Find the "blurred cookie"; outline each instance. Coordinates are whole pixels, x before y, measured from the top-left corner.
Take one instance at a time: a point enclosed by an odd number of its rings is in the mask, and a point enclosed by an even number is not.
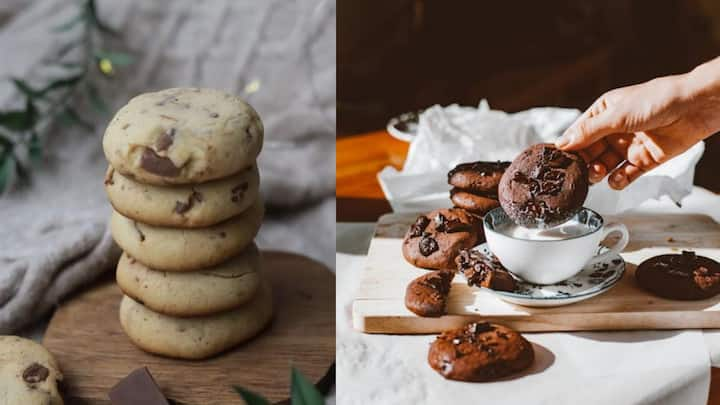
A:
[[[272,296],[270,286],[265,283],[251,301],[238,309],[209,316],[186,318],[172,317],[155,312],[124,295],[120,308],[120,322],[125,332],[135,345],[148,352],[171,357],[187,359],[203,359],[213,356],[255,336],[265,327],[272,317]]]
[[[561,151],[550,144],[537,144],[523,151],[512,163],[502,177],[499,188],[499,201],[507,215],[519,225],[530,228],[555,226],[567,221],[581,209],[588,192],[588,171],[585,161],[577,153]]]
[[[490,262],[486,256],[478,252],[471,249],[465,249],[460,251],[455,260],[458,271],[463,273],[469,286],[483,287],[495,290],[504,291],[514,291],[517,285],[516,281],[510,273],[498,262]]]
[[[484,239],[482,228],[481,217],[459,208],[434,210],[417,218],[416,222],[411,226],[404,237],[402,251],[406,260],[415,266],[430,269],[454,269],[454,260],[459,251],[476,245]]]
[[[441,333],[431,345],[428,354],[428,361],[431,367],[447,379],[474,382],[490,381],[510,375],[526,369],[531,366],[534,360],[534,351],[532,346],[525,338],[515,331],[502,325],[486,323],[472,322],[463,327]]]
[[[452,281],[454,277],[454,272],[449,270],[438,270],[421,276],[415,279],[407,286],[405,296],[405,306],[414,313],[420,316],[427,317],[438,317],[444,315],[446,311],[447,300],[449,295]]]
[[[225,178],[195,185],[158,186],[141,183],[124,176],[111,167],[106,172],[105,187],[110,201],[116,211],[129,218],[152,225],[178,227],[204,227],[214,225],[241,213],[256,201],[259,191],[259,173],[255,164],[236,174]]]
[[[716,296],[720,291],[720,263],[707,257],[697,256],[693,251],[683,251],[682,254],[669,254],[656,256],[643,261],[636,269],[635,276],[638,283],[641,287],[661,297],[679,300],[700,300]]]
[[[169,272],[154,270],[124,253],[121,257],[117,267],[116,277],[118,285],[126,295],[141,303],[153,311],[168,315],[181,317],[202,316],[225,311],[240,307],[253,297],[261,283],[260,255],[256,246],[252,244],[242,252],[227,261],[215,266],[191,272]]]
[[[193,271],[217,265],[242,252],[252,241],[261,226],[264,210],[262,201],[258,198],[251,206],[240,215],[210,227],[189,229],[154,226],[135,221],[113,211],[110,224],[113,237],[120,247],[130,256],[155,270],[178,271]]]
[[[510,164],[510,162],[491,162],[477,161],[479,162],[463,163],[458,165],[448,173],[448,183],[454,187],[468,191],[483,193],[497,194],[498,186],[502,175]]]
[[[58,384],[64,379],[56,361],[50,352],[41,345],[31,340],[13,336],[0,336],[0,403],[9,405],[22,404],[32,405],[36,404],[51,405],[62,405],[63,401],[58,389]]]
[[[474,194],[454,187],[450,192],[450,198],[455,207],[464,209],[478,215],[483,215],[492,209],[501,206],[496,195],[490,195],[486,196]]]
[[[130,100],[128,104],[119,110],[106,129],[103,139],[103,148],[107,159],[114,168],[124,175],[143,183],[160,185],[200,183],[233,175],[254,164],[263,144],[263,124],[253,108],[238,97],[218,90],[201,88],[172,88],[157,92],[141,94]]]

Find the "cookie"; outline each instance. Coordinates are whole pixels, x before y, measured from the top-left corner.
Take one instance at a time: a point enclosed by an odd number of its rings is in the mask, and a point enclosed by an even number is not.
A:
[[[464,209],[478,215],[483,215],[492,209],[500,206],[499,202],[496,195],[489,195],[485,196],[471,193],[454,187],[450,192],[450,198],[455,207]]]
[[[458,165],[448,173],[448,183],[456,188],[481,194],[486,193],[497,195],[498,185],[503,174],[511,162],[491,162],[477,161],[479,162],[463,163]]]
[[[486,256],[472,249],[461,250],[455,260],[458,272],[463,273],[469,286],[483,287],[500,291],[514,291],[517,285],[517,283],[513,276],[498,262],[490,262]]]
[[[193,271],[217,265],[240,253],[250,244],[260,228],[264,211],[262,201],[258,198],[251,207],[240,215],[211,227],[188,229],[164,227],[149,225],[127,218],[113,210],[110,222],[111,230],[114,239],[127,254],[153,269],[171,271]]]
[[[430,269],[453,269],[455,257],[461,249],[465,249],[475,246],[484,239],[482,228],[481,217],[459,208],[434,210],[417,218],[416,222],[411,226],[404,237],[402,249],[403,255],[408,262],[418,267]]]
[[[486,323],[472,322],[463,327],[441,333],[431,345],[428,354],[428,361],[431,367],[447,379],[474,382],[488,381],[504,377],[521,371],[530,367],[534,360],[534,351],[532,346],[525,338],[515,331],[502,325]]]
[[[419,316],[428,317],[438,317],[445,314],[447,302],[451,287],[451,283],[454,277],[454,272],[447,270],[439,270],[423,275],[415,279],[407,286],[405,296],[405,306],[411,311]]]
[[[126,254],[122,255],[117,267],[116,277],[118,285],[126,295],[141,303],[153,311],[172,316],[183,317],[208,315],[238,308],[252,298],[261,284],[261,266],[259,250],[252,243],[245,251],[225,262],[213,267],[192,272],[169,272],[153,270]]]
[[[720,263],[707,257],[697,256],[693,251],[683,251],[682,254],[669,254],[656,256],[643,261],[636,269],[635,276],[639,285],[648,291],[661,297],[678,300],[700,300],[716,296],[720,291]]]
[[[63,401],[58,389],[58,384],[64,379],[56,361],[50,352],[41,345],[33,341],[15,336],[0,336],[0,404],[12,405],[17,404],[25,404],[62,405]]]
[[[581,209],[587,195],[589,186],[587,165],[579,154],[556,149],[552,144],[537,144],[523,151],[511,164],[502,177],[499,187],[499,201],[507,215],[518,225],[531,228],[555,226],[567,221]]]
[[[127,296],[123,297],[120,308],[120,320],[122,327],[127,335],[135,345],[148,352],[171,357],[187,359],[204,359],[223,352],[256,335],[266,326],[272,316],[272,296],[270,287],[266,282],[250,302],[237,309],[210,316],[187,318],[172,317],[155,312],[144,306]]]
[[[195,185],[158,186],[141,183],[124,176],[111,167],[106,171],[105,188],[111,203],[116,211],[129,218],[145,223],[159,226],[182,227],[206,227],[219,223],[243,212],[256,200],[259,192],[259,173],[255,164],[236,174],[225,178]]]
[[[103,138],[103,147],[106,157],[112,166],[122,174],[143,183],[159,185],[200,183],[233,175],[254,163],[261,149],[263,140],[263,124],[253,108],[238,97],[218,90],[195,88],[172,88],[156,92],[142,94],[131,99],[127,105],[120,109],[108,125]]]

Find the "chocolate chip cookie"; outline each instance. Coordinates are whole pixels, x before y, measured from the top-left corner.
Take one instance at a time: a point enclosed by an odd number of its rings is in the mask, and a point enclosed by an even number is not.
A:
[[[697,256],[693,251],[683,251],[682,254],[669,254],[656,256],[646,260],[637,267],[635,274],[636,280],[641,287],[661,297],[679,300],[699,300],[712,297],[720,293],[720,263],[707,257]]]
[[[450,198],[454,206],[460,208],[464,209],[478,215],[483,215],[492,209],[497,207],[500,205],[496,194],[486,194],[484,195],[471,193],[454,187],[450,192]]]
[[[472,247],[485,240],[482,230],[481,217],[459,208],[434,210],[417,218],[416,222],[411,226],[404,237],[402,250],[405,258],[408,262],[418,267],[430,269],[454,269],[454,260],[460,250]]]
[[[586,163],[578,153],[562,151],[549,144],[537,144],[523,151],[512,163],[503,175],[499,187],[499,201],[508,216],[519,225],[530,228],[555,226],[567,221],[581,209],[588,192],[588,172]]]
[[[158,185],[199,183],[233,175],[254,164],[263,144],[263,124],[253,108],[238,97],[219,90],[199,88],[172,88],[157,92],[141,94],[130,100],[128,104],[119,110],[108,126],[103,138],[103,148],[108,161],[118,172],[139,182]]]
[[[15,336],[0,336],[0,404],[12,405],[17,404],[24,404],[31,405],[35,404],[62,405],[63,401],[58,389],[58,384],[64,379],[56,361],[50,352],[41,345],[30,340]]]
[[[449,270],[439,270],[421,276],[415,279],[407,286],[405,296],[405,305],[409,310],[418,315],[424,317],[438,317],[444,315],[446,311],[447,300],[450,292],[452,281],[454,277],[454,272]]]
[[[456,188],[480,194],[487,193],[497,196],[498,185],[503,174],[510,164],[510,162],[491,162],[480,161],[476,162],[464,163],[458,165],[448,173],[448,183]]]
[[[532,346],[525,338],[515,331],[502,325],[488,323],[474,322],[468,324],[463,327],[441,333],[431,345],[428,354],[428,361],[431,367],[447,379],[474,382],[484,382],[504,377],[528,368],[534,362],[534,351]]]
[[[455,260],[458,272],[463,272],[469,286],[483,287],[495,290],[504,291],[514,291],[517,285],[517,283],[513,276],[498,262],[492,262],[484,255],[471,249],[463,249],[459,253]]]

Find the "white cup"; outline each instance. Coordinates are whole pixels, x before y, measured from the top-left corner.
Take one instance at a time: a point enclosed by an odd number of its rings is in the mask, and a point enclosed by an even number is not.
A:
[[[619,253],[625,248],[629,240],[629,233],[625,225],[618,223],[605,224],[601,215],[587,208],[583,208],[572,218],[587,227],[588,232],[560,239],[526,239],[512,236],[499,232],[503,227],[513,223],[500,206],[486,214],[483,221],[486,240],[490,250],[509,271],[529,282],[542,285],[557,283],[578,274],[589,261],[601,261]],[[600,242],[608,235],[614,232],[620,233],[621,237],[609,250],[601,254],[597,254]]]

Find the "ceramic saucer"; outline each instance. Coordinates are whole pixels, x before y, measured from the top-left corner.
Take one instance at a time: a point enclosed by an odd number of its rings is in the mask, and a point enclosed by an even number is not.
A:
[[[578,274],[564,281],[550,285],[539,285],[527,282],[514,275],[518,283],[516,290],[512,292],[489,290],[503,300],[514,304],[533,307],[551,307],[571,304],[588,299],[608,291],[622,278],[625,270],[625,263],[620,255],[612,255],[605,260],[589,262]],[[477,251],[490,258],[492,262],[499,266],[499,262],[489,250],[486,243],[473,248]],[[607,248],[601,247],[599,253],[603,253]]]

